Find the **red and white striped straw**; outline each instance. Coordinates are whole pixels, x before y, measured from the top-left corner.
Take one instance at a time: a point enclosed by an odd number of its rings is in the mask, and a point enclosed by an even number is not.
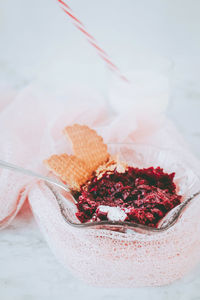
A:
[[[122,79],[127,82],[128,82],[128,79],[123,75],[119,69],[110,59],[108,55],[98,44],[95,38],[90,34],[89,34],[84,25],[74,14],[70,7],[62,0],[58,0],[58,1],[60,4],[60,6],[63,10],[71,19],[73,23],[85,36],[87,40],[96,50],[98,54],[104,61],[110,69],[114,72]]]

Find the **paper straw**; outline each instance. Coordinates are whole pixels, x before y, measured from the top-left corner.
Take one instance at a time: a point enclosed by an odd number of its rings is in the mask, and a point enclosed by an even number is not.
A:
[[[123,75],[117,65],[113,63],[108,55],[98,44],[95,38],[87,31],[85,26],[84,25],[74,14],[70,7],[66,3],[65,1],[61,0],[56,0],[59,2],[60,6],[65,13],[70,17],[73,23],[79,30],[81,32],[84,34],[87,40],[96,50],[98,54],[104,61],[108,67],[122,79],[127,82],[129,82],[127,78]]]

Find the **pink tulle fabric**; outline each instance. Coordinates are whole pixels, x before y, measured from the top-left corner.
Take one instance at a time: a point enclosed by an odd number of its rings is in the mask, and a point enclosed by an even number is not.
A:
[[[181,277],[190,270],[200,260],[200,240],[196,237],[200,233],[199,214],[200,209],[190,208],[182,220],[187,225],[191,223],[191,216],[193,221],[192,226],[184,226],[181,222],[165,233],[158,234],[154,236],[142,236],[138,234],[125,234],[103,230],[82,230],[70,227],[64,220],[59,210],[57,202],[49,189],[40,183],[35,183],[34,179],[0,168],[0,224],[2,228],[8,225],[16,215],[27,198],[35,217],[49,245],[59,260],[75,274],[86,281],[94,285],[105,286],[120,286],[124,287],[161,285],[169,283]],[[17,92],[10,93],[5,100],[5,88],[0,95],[3,103],[0,107],[0,159],[34,170],[42,174],[49,174],[41,161],[54,153],[71,153],[71,146],[62,132],[65,126],[75,123],[86,124],[95,129],[104,139],[106,143],[122,143],[145,144],[172,150],[189,157],[191,167],[198,175],[200,168],[199,161],[192,156],[183,139],[172,123],[161,114],[153,114],[144,120],[141,116],[133,120],[131,112],[114,118],[109,112],[106,102],[95,92],[85,88],[71,88],[61,95],[53,95],[37,86],[31,85]],[[186,241],[190,238],[190,244]]]

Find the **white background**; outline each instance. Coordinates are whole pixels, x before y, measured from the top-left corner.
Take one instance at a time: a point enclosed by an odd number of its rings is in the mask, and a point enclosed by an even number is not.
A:
[[[200,41],[200,1],[196,0],[113,0],[75,0],[67,2],[89,30],[89,32],[95,36],[99,43],[122,69],[126,69],[135,57],[141,52],[144,56],[150,53],[161,56],[167,57],[180,64],[187,62],[186,74],[199,61]],[[90,84],[94,77],[97,81],[102,80],[104,73],[104,65],[97,57],[96,53],[85,40],[85,39],[72,24],[70,20],[59,7],[57,0],[0,0],[0,59],[21,77],[32,78],[37,77],[39,72],[49,69],[52,77],[63,77],[66,84],[73,78],[77,81],[77,75],[83,82],[87,80]],[[190,77],[194,75],[194,69]]]
[[[67,2],[81,19],[88,29],[96,38],[122,70],[126,70],[140,56],[152,55],[166,58],[174,63],[171,74],[172,84],[171,90],[172,94],[168,113],[175,122],[190,144],[194,152],[200,159],[200,81],[200,0],[109,0],[75,0]],[[60,9],[56,0],[0,0],[0,80],[9,81],[16,86],[20,86],[32,80],[50,81],[62,85],[68,85],[72,83],[83,83],[94,86],[101,92],[105,92],[105,86],[108,75],[104,64],[97,56],[96,52],[87,43],[82,35],[74,27],[69,19]],[[46,244],[36,225],[28,208],[26,209],[16,219],[11,225],[0,234],[0,299],[4,300],[59,299],[135,299],[170,299],[193,300],[200,299],[200,276],[177,283],[171,286],[153,289],[141,289],[123,290],[90,288],[77,281],[56,261]]]

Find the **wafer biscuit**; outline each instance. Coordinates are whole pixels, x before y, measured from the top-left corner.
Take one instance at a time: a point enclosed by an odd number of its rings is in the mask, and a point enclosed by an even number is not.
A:
[[[62,154],[60,155],[53,155],[48,159],[43,162],[48,166],[48,168],[52,171],[57,175],[73,189],[75,190],[79,190],[81,185],[86,182],[89,178],[91,174],[91,173],[86,166],[85,163],[80,160],[80,159],[73,155]]]
[[[68,137],[72,143],[73,149],[75,156],[76,156],[86,163],[87,166],[90,171],[94,171],[98,166],[104,163],[109,159],[109,155],[107,151],[107,145],[104,144],[102,137],[98,136],[98,135],[95,130],[89,128],[88,126],[84,125],[74,124],[73,126],[69,126],[64,129],[64,132]]]
[[[107,171],[107,174],[111,174],[116,168],[116,170],[118,173],[123,173],[125,172],[127,168],[127,164],[123,162],[121,162],[117,156],[111,156],[109,160],[105,163],[99,166],[95,172],[95,174],[97,177],[97,179],[100,179]]]

